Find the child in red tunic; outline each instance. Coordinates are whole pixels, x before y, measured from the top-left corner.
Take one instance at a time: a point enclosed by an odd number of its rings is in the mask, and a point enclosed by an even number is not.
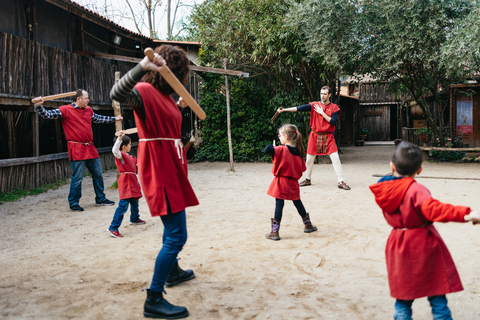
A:
[[[461,282],[452,258],[445,244],[432,222],[446,222],[453,221],[460,222],[471,221],[476,222],[480,217],[480,212],[473,211],[468,207],[446,204],[432,198],[428,189],[416,182],[413,178],[422,171],[422,153],[418,147],[403,141],[395,150],[390,164],[394,176],[383,176],[378,182],[370,187],[375,196],[375,200],[382,210],[386,220],[393,228],[388,239],[385,252],[389,284],[391,296],[397,299],[395,305],[395,319],[412,319],[412,312],[411,305],[415,299],[427,296],[431,306],[434,319],[451,319],[451,314],[447,304],[446,294],[463,290]]]
[[[123,221],[123,217],[127,210],[129,203],[131,212],[130,219],[130,224],[135,225],[145,224],[146,222],[139,217],[139,200],[142,196],[141,189],[137,177],[137,159],[127,153],[131,151],[131,138],[121,131],[113,146],[112,151],[115,157],[116,166],[120,174],[120,176],[117,181],[120,201],[116,210],[111,224],[108,231],[111,236],[116,238],[124,236],[119,233],[118,229]]]
[[[306,211],[300,199],[299,185],[298,180],[306,169],[305,160],[305,151],[303,147],[302,136],[295,125],[289,124],[285,124],[279,130],[279,136],[280,141],[283,146],[276,146],[268,145],[264,151],[272,157],[273,166],[272,171],[274,178],[269,187],[267,194],[275,198],[276,202],[274,218],[271,219],[271,232],[265,235],[267,239],[276,241],[280,240],[279,233],[280,224],[283,212],[284,200],[292,200],[305,225],[304,232],[309,233],[316,231],[316,227],[312,225],[309,215]]]

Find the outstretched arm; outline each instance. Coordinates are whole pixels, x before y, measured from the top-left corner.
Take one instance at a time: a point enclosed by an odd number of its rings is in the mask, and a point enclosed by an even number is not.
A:
[[[37,97],[32,100],[34,103],[34,109],[42,118],[47,119],[57,119],[62,117],[61,111],[57,108],[52,110],[46,110],[42,105],[44,101],[42,97]]]

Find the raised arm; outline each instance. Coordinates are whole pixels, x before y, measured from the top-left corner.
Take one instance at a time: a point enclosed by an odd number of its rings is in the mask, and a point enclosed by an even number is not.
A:
[[[62,117],[61,111],[57,108],[52,110],[46,110],[42,105],[44,101],[42,97],[37,97],[32,100],[34,103],[34,109],[42,118],[47,119],[57,119]]]

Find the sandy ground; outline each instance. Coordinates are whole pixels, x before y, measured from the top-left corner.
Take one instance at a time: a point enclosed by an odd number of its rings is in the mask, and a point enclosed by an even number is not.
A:
[[[187,209],[189,239],[181,255],[180,266],[195,270],[196,279],[167,290],[167,299],[174,304],[187,306],[193,319],[392,319],[394,300],[389,295],[384,258],[384,247],[390,230],[367,187],[379,179],[371,175],[388,173],[393,146],[343,147],[341,156],[345,179],[353,189],[348,191],[338,189],[332,166],[325,159],[314,166],[312,186],[301,189],[302,201],[319,231],[311,234],[304,234],[301,220],[291,202],[286,203],[280,233],[282,240],[275,242],[264,238],[274,207],[274,200],[265,193],[272,178],[270,163],[235,163],[235,172],[229,171],[229,163],[198,163],[189,165],[189,176],[200,202],[199,206]],[[129,226],[127,215],[120,230],[124,238],[111,238],[106,231],[116,207],[95,207],[91,179],[85,177],[81,204],[86,211],[78,213],[70,212],[66,201],[69,185],[37,196],[23,198],[17,202],[0,205],[0,319],[143,319],[143,305],[146,294],[140,290],[149,286],[155,259],[161,245],[162,225],[160,219],[151,217],[144,199],[140,200],[141,217],[148,222],[144,226]],[[480,227],[457,223],[440,224],[436,225],[452,253],[465,288],[463,292],[447,295],[454,319],[480,319]],[[479,180],[464,180],[451,178],[480,178],[480,164],[428,163],[424,164],[424,176],[441,178],[418,178],[438,199],[455,204],[467,205],[480,211]],[[427,299],[420,299],[414,303],[415,319],[432,319]],[[112,185],[117,175],[112,171],[104,174],[106,187]],[[118,201],[117,190],[108,188],[106,192],[109,199]]]

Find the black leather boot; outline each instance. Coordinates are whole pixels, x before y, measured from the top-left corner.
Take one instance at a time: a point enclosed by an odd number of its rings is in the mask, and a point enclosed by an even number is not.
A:
[[[171,305],[168,301],[163,298],[162,292],[157,292],[147,289],[147,298],[144,305],[144,316],[147,318],[175,319],[185,318],[189,316],[188,310],[184,307]]]
[[[165,286],[167,287],[171,287],[176,285],[182,282],[190,280],[194,278],[195,278],[194,272],[190,269],[184,270],[179,267],[178,260],[170,272],[166,280]]]

